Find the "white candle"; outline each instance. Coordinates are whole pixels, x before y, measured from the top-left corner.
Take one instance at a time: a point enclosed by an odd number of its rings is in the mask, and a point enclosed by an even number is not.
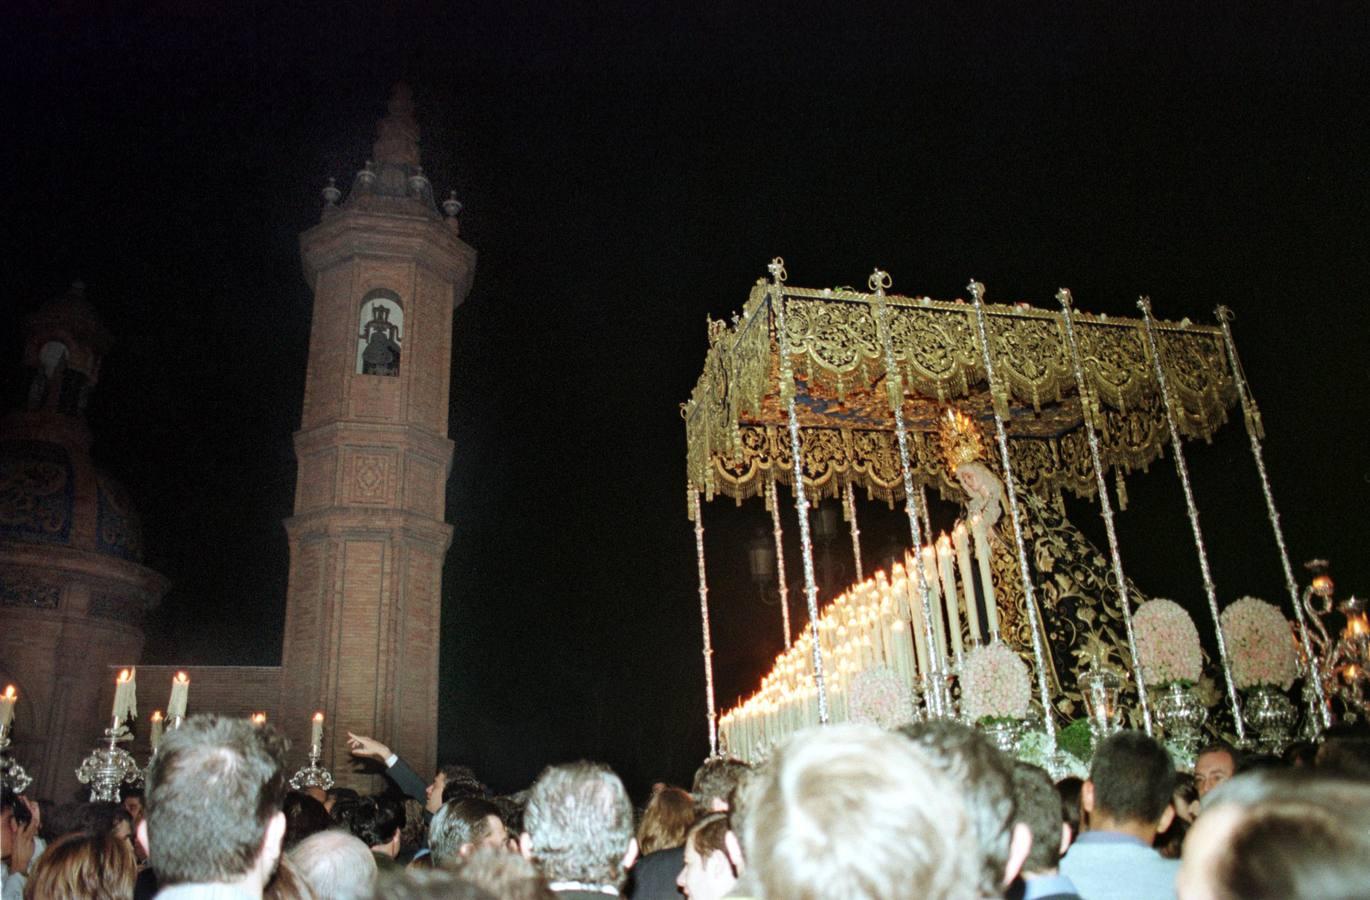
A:
[[[975,590],[973,572],[971,568],[968,536],[964,522],[959,522],[953,532],[952,537],[956,550],[958,566],[964,591],[970,637],[973,643],[982,640],[978,607]]]
[[[316,756],[321,754],[324,715],[321,710],[313,715],[311,726],[311,753]]]
[[[129,718],[136,716],[136,669],[123,669],[116,680],[116,689],[112,713],[115,729]]]
[[[991,553],[985,524],[983,518],[977,515],[972,520],[972,531],[975,543],[975,553],[978,561],[984,592],[987,620],[986,624],[991,636],[998,634],[999,628],[997,612],[997,602],[992,583]]]
[[[170,697],[167,704],[166,717],[173,720],[185,717],[188,699],[189,679],[188,674],[182,671],[177,673],[173,678]]]
[[[17,698],[17,694],[15,686],[11,684],[6,686],[4,693],[0,695],[0,733],[9,727],[13,720],[14,708]]]
[[[158,748],[164,733],[164,717],[162,711],[158,710],[152,713],[150,720],[150,748],[154,753]]]
[[[938,538],[937,545],[938,568],[940,573],[949,629],[951,633],[951,645],[958,661],[963,655],[963,647],[960,616],[955,581],[955,574],[952,561],[950,540],[945,533]]]
[[[921,676],[929,673],[929,649],[922,601],[916,591],[912,591],[910,599],[912,636],[916,653],[917,674]]]
[[[921,560],[928,593],[927,613],[933,626],[933,632],[938,660],[946,659],[947,653],[947,641],[941,608],[942,598],[934,551],[931,546],[924,546],[921,551]]]

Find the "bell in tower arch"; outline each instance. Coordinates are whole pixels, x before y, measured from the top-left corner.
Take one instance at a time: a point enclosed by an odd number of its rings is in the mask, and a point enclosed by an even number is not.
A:
[[[360,374],[384,376],[397,376],[400,370],[401,356],[399,324],[390,320],[391,309],[386,302],[378,301],[370,304],[371,318],[364,323],[360,336],[362,345]]]

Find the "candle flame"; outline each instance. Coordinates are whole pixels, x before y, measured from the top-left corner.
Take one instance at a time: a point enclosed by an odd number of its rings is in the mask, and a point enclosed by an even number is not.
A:
[[[321,711],[317,711],[312,718],[316,722],[322,722],[324,719],[324,713]]]
[[[187,673],[183,671],[178,671],[174,679],[177,683],[184,684],[189,684],[189,677]]]
[[[17,699],[17,693],[14,685],[7,685],[3,696],[7,699],[12,700]]]
[[[251,720],[254,725],[261,725],[266,723],[267,717],[264,712],[257,712],[252,714]]]
[[[130,680],[131,674],[129,669],[123,669],[116,680],[120,683],[126,683]]]
[[[153,722],[159,722],[163,720],[164,716],[162,710],[155,710],[150,717]]]

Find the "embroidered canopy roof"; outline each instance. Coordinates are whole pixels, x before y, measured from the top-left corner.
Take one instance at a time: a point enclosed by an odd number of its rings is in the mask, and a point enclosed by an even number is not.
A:
[[[793,480],[786,402],[782,398],[776,302],[783,303],[789,369],[793,376],[806,488],[834,496],[848,481],[893,504],[903,491],[883,343],[878,332],[877,301],[886,303],[915,483],[953,494],[937,440],[938,419],[952,406],[976,420],[992,443],[995,405],[1006,417],[1014,475],[1022,487],[1048,495],[1065,489],[1090,498],[1096,490],[1063,310],[984,304],[999,397],[990,396],[973,306],[968,302],[858,292],[847,288],[814,290],[761,281],[753,288],[740,316],[730,324],[711,320],[704,371],[683,410],[688,442],[687,468],[690,489],[740,500],[762,494],[770,473],[786,484]],[[1162,394],[1151,362],[1143,320],[1074,312],[1072,318],[1104,466],[1120,473],[1146,467],[1161,454],[1169,437]],[[1238,398],[1219,327],[1157,321],[1157,341],[1179,431],[1187,438],[1210,439]]]

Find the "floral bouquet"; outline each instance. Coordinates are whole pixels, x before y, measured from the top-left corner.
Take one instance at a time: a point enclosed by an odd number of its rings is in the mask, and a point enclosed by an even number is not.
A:
[[[908,687],[894,672],[882,665],[860,672],[851,683],[849,698],[850,721],[858,723],[869,723],[888,730],[896,728],[914,721],[914,702]]]
[[[997,640],[971,650],[964,659],[960,678],[963,714],[968,721],[978,723],[988,720],[1023,719],[1028,715],[1031,696],[1030,676],[1027,667],[1017,653],[1002,642]]]
[[[1196,627],[1188,613],[1176,603],[1167,599],[1153,599],[1140,605],[1133,615],[1133,627],[1145,683],[1149,686],[1161,686],[1178,683],[1188,687],[1198,682],[1202,674],[1202,651]]]
[[[1286,691],[1298,675],[1298,660],[1289,624],[1277,607],[1254,597],[1242,597],[1227,607],[1220,615],[1220,624],[1230,657],[1235,688],[1241,690],[1268,684]]]

